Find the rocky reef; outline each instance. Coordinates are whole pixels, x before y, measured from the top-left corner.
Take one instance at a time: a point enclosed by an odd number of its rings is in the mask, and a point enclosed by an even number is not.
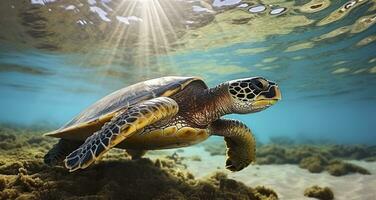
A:
[[[21,130],[0,127],[0,199],[126,199],[240,199],[269,200],[278,199],[276,192],[263,186],[249,187],[240,182],[228,178],[226,174],[221,172],[216,172],[205,178],[196,179],[186,168],[175,155],[165,156],[152,160],[146,158],[133,161],[127,158],[123,150],[114,150],[104,157],[102,161],[90,168],[74,173],[70,173],[62,167],[49,167],[43,164],[43,156],[56,140],[41,137],[41,131]]]
[[[356,165],[351,163],[347,163],[340,160],[334,160],[329,163],[329,164],[326,168],[326,169],[331,175],[336,176],[340,176],[345,175],[351,173],[370,174],[371,174],[368,170]]]
[[[316,185],[313,186],[308,188],[304,191],[304,196],[316,198],[322,200],[330,200],[334,199],[334,196],[332,190],[328,187],[320,187]]]
[[[296,144],[290,140],[283,138],[282,143],[266,144],[267,145],[257,144],[257,155],[256,160],[257,164],[297,164],[302,168],[314,173],[319,173],[323,171],[327,171],[334,176],[340,176],[352,173],[371,174],[368,170],[354,164],[346,162],[346,160],[357,160],[374,161],[376,156],[376,146],[354,145],[341,145],[325,144],[321,145],[315,144]],[[204,145],[205,149],[212,155],[225,155],[226,148],[224,143],[208,143]]]

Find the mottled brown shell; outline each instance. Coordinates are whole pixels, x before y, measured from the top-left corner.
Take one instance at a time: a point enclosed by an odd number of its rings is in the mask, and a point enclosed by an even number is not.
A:
[[[173,95],[183,90],[186,86],[195,81],[203,81],[202,79],[195,77],[179,77],[172,76],[168,77],[165,77],[149,80],[132,85],[116,91],[104,97],[86,109],[65,125],[57,130],[44,135],[61,138],[80,139],[87,137],[87,133],[92,133],[100,129],[104,123],[108,121],[120,110],[126,109],[133,105],[143,101],[157,97]]]

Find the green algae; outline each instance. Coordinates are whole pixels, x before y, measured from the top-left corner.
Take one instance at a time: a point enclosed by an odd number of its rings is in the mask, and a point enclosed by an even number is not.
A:
[[[340,176],[345,175],[351,173],[358,173],[367,175],[371,174],[368,170],[356,165],[351,163],[347,163],[340,160],[332,160],[326,167],[326,169],[331,175],[336,176]]]
[[[326,170],[332,175],[336,176],[340,176],[352,173],[370,174],[367,170],[359,166],[341,161],[342,168],[341,173],[332,173],[334,160],[345,160],[349,159],[356,160],[365,160],[368,158],[373,157],[374,151],[373,147],[361,146],[327,145],[319,146],[309,145],[280,146],[278,145],[267,145],[260,147],[257,153],[257,164],[299,164],[300,167],[314,173],[319,173]]]
[[[316,185],[313,186],[308,188],[304,190],[304,196],[316,198],[322,200],[330,200],[334,199],[334,195],[332,191],[329,187],[325,187],[323,188]]]
[[[261,165],[266,164],[296,164],[312,173],[319,173],[325,171],[329,172],[332,176],[340,176],[352,173],[371,174],[365,169],[356,165],[342,161],[338,163],[341,160],[363,160],[371,162],[375,160],[376,151],[376,147],[363,145],[334,145],[330,144],[318,145],[307,145],[295,144],[294,141],[284,138],[276,138],[272,140],[278,144],[257,145],[256,152],[256,163]],[[224,144],[205,143],[204,148],[212,155],[225,155],[226,148]]]
[[[327,165],[328,161],[324,158],[320,156],[311,156],[302,159],[299,164],[300,167],[306,169],[311,172],[314,173],[319,173],[323,171],[325,169],[324,166]]]
[[[240,199],[269,200],[278,199],[277,194],[272,190],[263,186],[251,187],[232,179],[228,178],[226,174],[217,172],[205,178],[197,179],[190,173],[182,162],[183,158],[176,154],[159,157],[155,161],[145,158],[131,161],[124,151],[115,149],[105,156],[102,161],[90,168],[74,173],[70,173],[61,166],[49,167],[43,163],[43,156],[55,141],[41,136],[41,131],[27,132],[3,127],[0,131],[0,137],[17,145],[9,146],[0,149],[0,199],[108,199],[232,199]]]

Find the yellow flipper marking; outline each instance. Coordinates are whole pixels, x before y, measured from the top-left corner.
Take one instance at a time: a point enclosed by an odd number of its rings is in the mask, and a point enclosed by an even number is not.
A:
[[[87,138],[83,145],[82,145],[76,150],[69,154],[64,161],[66,167],[70,171],[74,171],[81,168],[82,169],[87,167],[96,160],[98,159],[111,148],[140,131],[142,131],[145,126],[152,124],[163,119],[166,119],[176,115],[178,111],[178,105],[173,99],[166,97],[159,97],[154,99],[148,100],[134,106],[125,111],[121,112],[114,116],[112,120],[104,125],[102,129]]]

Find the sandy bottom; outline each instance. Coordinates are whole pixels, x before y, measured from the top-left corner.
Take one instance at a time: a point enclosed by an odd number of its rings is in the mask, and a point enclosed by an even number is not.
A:
[[[231,172],[224,168],[226,158],[223,154],[226,148],[223,143],[201,144],[185,148],[166,150],[150,151],[146,154],[145,159],[131,160],[122,149],[113,149],[100,160],[87,169],[72,173],[61,167],[49,167],[43,164],[43,156],[57,140],[41,137],[40,132],[31,132],[27,130],[16,130],[0,127],[0,199],[49,199],[158,199],[162,200],[179,199],[240,199],[269,200],[276,199],[277,192],[279,199],[293,200],[311,199],[304,196],[304,190],[314,185],[322,187],[328,187],[333,191],[335,199],[354,200],[376,200],[376,152],[376,147],[344,146],[324,147],[311,145],[307,147],[277,146],[261,146],[258,150],[259,154],[258,161],[275,157],[282,161],[296,164],[274,164],[252,165],[239,172]],[[330,175],[327,170],[321,173],[312,173],[305,169],[299,168],[300,161],[308,157],[325,157],[331,159],[341,157],[340,159],[366,159],[375,162],[349,161],[368,170],[371,175],[363,175],[358,173],[341,176]],[[295,158],[300,158],[293,162]]]
[[[293,200],[312,199],[303,196],[304,190],[313,185],[318,185],[322,187],[327,186],[331,188],[334,194],[335,199],[354,200],[376,200],[376,162],[354,161],[348,161],[367,169],[372,173],[371,175],[353,174],[337,177],[331,175],[326,172],[320,173],[311,173],[304,169],[300,169],[298,165],[285,164],[281,165],[253,165],[246,168],[239,172],[230,172],[224,168],[225,160],[225,156],[212,156],[201,146],[194,146],[192,147],[184,148],[178,151],[178,155],[188,159],[183,159],[183,163],[187,165],[187,169],[197,178],[202,178],[206,177],[214,171],[219,171],[227,173],[228,177],[244,183],[249,186],[262,185],[272,188],[276,191],[280,199]],[[163,154],[170,155],[177,150],[169,150],[157,151],[146,156],[152,158],[156,158],[158,154]],[[202,160],[199,161],[198,157]]]

